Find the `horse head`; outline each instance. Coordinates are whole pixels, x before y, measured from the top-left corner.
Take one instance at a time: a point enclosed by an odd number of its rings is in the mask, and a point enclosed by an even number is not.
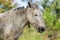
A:
[[[42,13],[38,7],[38,5],[36,4],[27,3],[29,4],[29,9],[28,7],[27,11],[26,15],[27,13],[27,18],[30,23],[39,31],[37,32],[41,32],[45,31],[46,28],[44,22]]]

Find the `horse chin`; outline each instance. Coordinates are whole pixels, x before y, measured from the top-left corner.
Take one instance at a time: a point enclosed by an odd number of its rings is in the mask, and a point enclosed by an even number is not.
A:
[[[42,31],[38,31],[40,33],[44,33]]]

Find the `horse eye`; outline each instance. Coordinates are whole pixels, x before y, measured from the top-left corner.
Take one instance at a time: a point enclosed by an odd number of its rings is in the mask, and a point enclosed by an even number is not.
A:
[[[37,16],[36,14],[35,16]]]

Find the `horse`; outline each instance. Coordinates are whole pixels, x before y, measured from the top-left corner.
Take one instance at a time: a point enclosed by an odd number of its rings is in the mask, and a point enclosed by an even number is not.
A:
[[[18,39],[23,32],[23,30],[25,27],[25,26],[30,24],[33,25],[34,28],[40,33],[44,32],[46,28],[43,18],[43,17],[42,13],[38,7],[38,5],[36,4],[27,3],[30,5],[26,8],[22,7],[21,7],[9,10],[6,12],[2,14],[1,13],[0,22],[0,40],[18,40]]]

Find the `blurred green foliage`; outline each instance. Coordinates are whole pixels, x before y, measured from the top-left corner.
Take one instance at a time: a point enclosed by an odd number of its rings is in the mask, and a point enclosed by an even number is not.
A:
[[[46,24],[46,26],[50,27],[50,29],[56,30],[60,30],[60,24],[59,26],[60,22],[60,0],[53,0],[51,4],[50,2],[51,5],[46,5],[49,0],[45,0],[45,3],[42,4],[44,8],[44,17]],[[45,5],[45,6],[44,7],[44,5]]]
[[[12,0],[7,0],[9,1],[5,0],[0,0],[0,12],[2,13],[12,8],[11,4]]]

